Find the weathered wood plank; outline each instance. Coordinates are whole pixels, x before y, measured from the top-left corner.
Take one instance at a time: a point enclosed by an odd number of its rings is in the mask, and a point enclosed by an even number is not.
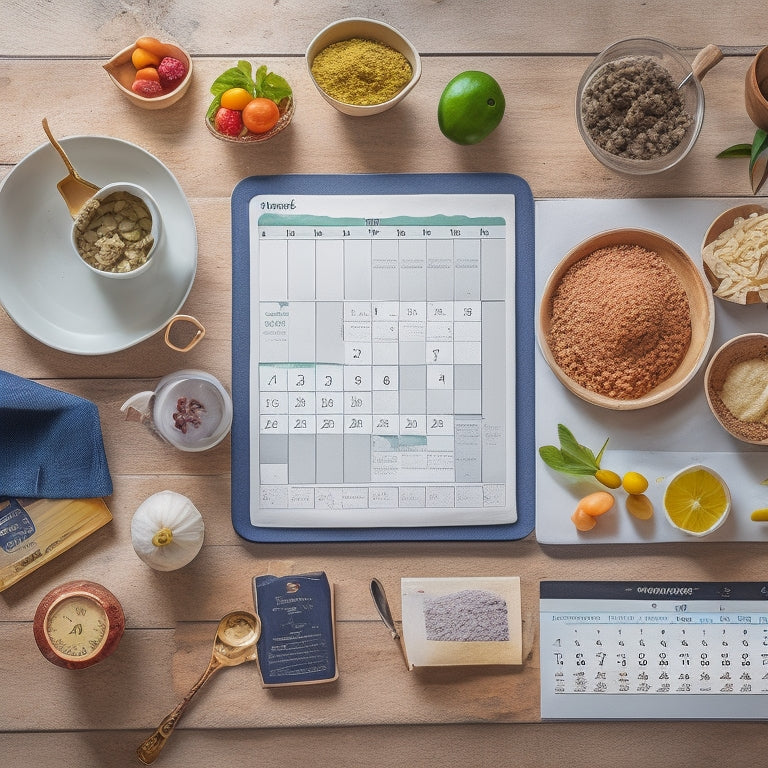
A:
[[[386,21],[408,36],[422,54],[450,54],[456,52],[558,52],[566,54],[598,51],[615,40],[640,34],[658,37],[679,46],[700,48],[710,42],[731,46],[761,46],[765,43],[756,25],[743,23],[744,19],[758,19],[765,9],[759,0],[743,0],[736,15],[728,4],[697,0],[683,4],[671,4],[658,0],[632,4],[621,0],[546,0],[539,2],[489,0],[468,15],[466,3],[459,0],[422,0],[410,3],[365,0],[352,6],[340,0],[313,5],[300,0],[264,1],[247,5],[232,3],[226,8],[200,0],[181,3],[126,4],[117,14],[113,3],[103,0],[72,5],[64,0],[32,5],[16,0],[8,0],[4,7],[4,23],[0,35],[0,50],[6,55],[91,57],[111,55],[147,33],[165,40],[174,40],[197,56],[221,53],[302,56],[314,35],[330,22],[355,15]],[[41,36],[32,30],[46,30]]]

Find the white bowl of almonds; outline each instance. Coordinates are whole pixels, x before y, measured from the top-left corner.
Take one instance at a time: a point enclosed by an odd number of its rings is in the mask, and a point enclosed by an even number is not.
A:
[[[135,277],[149,269],[162,232],[161,217],[157,204],[147,190],[133,183],[118,182],[107,185],[99,190],[83,207],[74,221],[71,232],[72,245],[81,262],[93,272],[108,278],[124,278]]]

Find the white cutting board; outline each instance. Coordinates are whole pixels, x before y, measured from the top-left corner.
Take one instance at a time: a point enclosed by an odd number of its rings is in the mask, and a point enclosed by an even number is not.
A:
[[[536,456],[536,538],[545,544],[636,543],[687,541],[703,544],[715,541],[768,541],[768,524],[750,521],[752,510],[768,506],[768,485],[760,485],[768,476],[768,448],[739,442],[722,429],[707,406],[703,384],[705,365],[718,346],[734,336],[749,331],[768,332],[768,311],[764,305],[739,306],[715,299],[715,330],[711,349],[698,373],[682,391],[663,403],[646,409],[620,412],[589,405],[565,389],[549,368],[536,344],[536,445],[557,444],[557,423],[564,423],[581,443],[597,452],[606,438],[611,437],[601,466],[621,474],[632,469],[643,473],[650,481],[648,493],[656,512],[649,521],[639,521],[626,512],[624,491],[614,491],[618,503],[612,511],[600,518],[591,532],[579,533],[569,519],[580,497],[601,488],[596,482],[562,475],[551,470]],[[572,247],[597,232],[622,227],[646,228],[661,233],[680,245],[700,267],[702,238],[713,219],[727,209],[751,201],[740,199],[654,199],[607,200],[580,199],[536,201],[536,307],[538,311],[542,289],[551,271]],[[676,471],[696,462],[711,467],[724,478],[732,494],[732,511],[722,527],[706,537],[696,538],[675,530],[664,517],[662,498],[668,480]]]

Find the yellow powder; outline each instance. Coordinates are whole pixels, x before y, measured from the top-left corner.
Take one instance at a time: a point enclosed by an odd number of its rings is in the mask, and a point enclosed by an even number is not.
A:
[[[732,366],[727,372],[720,395],[723,402],[730,412],[741,421],[754,422],[761,421],[768,423],[768,360],[761,358],[756,358],[740,362]]]
[[[321,89],[336,100],[352,105],[373,105],[382,103],[392,98],[404,88],[412,78],[412,68],[405,56],[384,43],[362,38],[355,38],[331,44],[318,53],[311,66],[312,75]]]

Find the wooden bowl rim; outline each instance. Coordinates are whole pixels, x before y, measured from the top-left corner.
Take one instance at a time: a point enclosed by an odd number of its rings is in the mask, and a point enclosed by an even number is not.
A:
[[[699,370],[709,350],[714,332],[714,299],[697,266],[683,248],[665,236],[652,230],[636,228],[619,228],[596,233],[572,247],[550,274],[544,286],[539,307],[537,330],[538,345],[547,363],[560,381],[569,391],[589,403],[613,410],[632,410],[650,407],[668,399],[686,386]],[[567,376],[554,359],[546,339],[550,325],[551,299],[555,289],[565,273],[571,266],[600,248],[625,244],[637,245],[655,252],[671,266],[683,285],[691,307],[692,331],[691,343],[681,363],[673,374],[641,398],[623,400],[608,397],[587,389]]]
[[[761,440],[750,439],[726,425],[714,407],[713,396],[719,385],[721,376],[723,376],[728,367],[742,359],[749,359],[748,355],[740,359],[737,349],[755,348],[761,347],[764,351],[768,349],[768,334],[757,332],[748,332],[734,337],[722,344],[713,354],[705,370],[704,383],[705,394],[709,408],[717,421],[726,432],[735,438],[743,442],[756,445],[768,445],[768,438]]]
[[[768,207],[759,203],[748,203],[727,209],[714,219],[707,230],[702,241],[701,252],[721,234],[731,227],[737,217],[745,218],[754,213],[761,215],[768,212]],[[720,285],[721,279],[716,277],[708,265],[703,264],[705,275],[714,293]],[[751,291],[747,293],[746,304],[753,304],[762,303],[757,291]],[[721,296],[716,298],[735,304],[739,304]]]

